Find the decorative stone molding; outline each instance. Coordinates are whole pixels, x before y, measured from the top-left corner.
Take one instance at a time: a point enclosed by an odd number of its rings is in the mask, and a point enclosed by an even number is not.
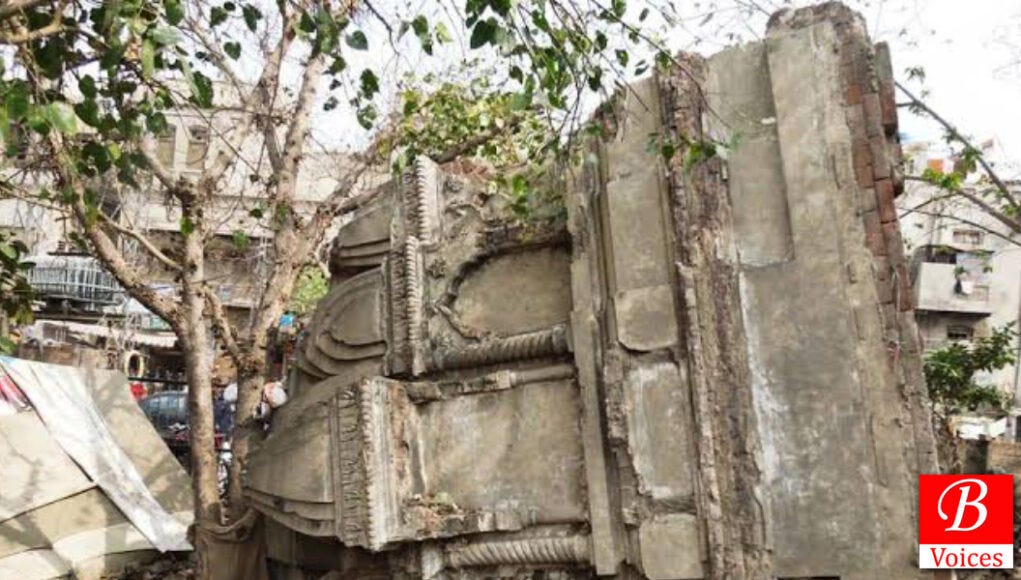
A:
[[[554,356],[568,352],[567,326],[559,326],[552,329],[502,338],[492,339],[456,349],[436,349],[428,367],[429,371],[473,367],[547,356]]]
[[[404,174],[403,201],[405,214],[406,232],[409,236],[417,237],[426,244],[435,242],[440,230],[440,220],[441,206],[439,198],[439,183],[437,165],[425,156],[419,156],[411,169]]]
[[[371,379],[343,392],[336,397],[335,444],[336,463],[334,489],[337,535],[345,544],[377,551],[394,539],[388,516],[396,502],[390,471],[394,453],[387,396],[390,386],[387,381]]]
[[[580,564],[590,562],[590,540],[588,536],[575,536],[496,541],[480,541],[464,544],[449,545],[445,555],[448,566],[455,568],[506,565]]]

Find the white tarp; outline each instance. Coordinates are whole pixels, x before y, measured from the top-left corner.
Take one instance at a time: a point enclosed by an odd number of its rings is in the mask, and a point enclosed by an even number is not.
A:
[[[81,370],[74,368],[0,356],[0,364],[25,395],[60,446],[105,493],[139,531],[160,551],[191,550],[186,538],[187,528],[158,503],[134,465],[117,442],[88,392]]]

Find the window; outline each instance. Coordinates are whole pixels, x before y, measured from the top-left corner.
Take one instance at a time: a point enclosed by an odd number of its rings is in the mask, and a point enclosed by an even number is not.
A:
[[[189,128],[189,137],[186,158],[186,168],[189,170],[196,170],[200,171],[204,168],[204,164],[209,142],[209,133],[208,128],[200,126],[194,126]]]
[[[970,245],[972,246],[981,245],[983,241],[983,232],[977,230],[965,229],[957,229],[952,232],[952,239],[955,244]]]
[[[157,159],[163,167],[169,170],[173,170],[174,166],[176,146],[176,127],[170,126],[165,133],[157,137],[157,148],[156,153]]]
[[[947,325],[947,339],[951,341],[967,341],[972,339],[973,335],[973,330],[971,327],[960,325]]]

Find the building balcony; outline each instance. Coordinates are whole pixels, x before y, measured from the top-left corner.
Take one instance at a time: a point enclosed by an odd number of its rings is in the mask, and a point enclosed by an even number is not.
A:
[[[29,259],[35,264],[28,274],[29,283],[40,298],[50,301],[68,301],[94,308],[116,304],[121,300],[123,290],[114,277],[108,272],[91,256],[40,256]]]
[[[948,312],[988,316],[992,313],[993,309],[989,299],[989,287],[985,285],[958,281],[958,267],[954,264],[925,262],[920,264],[914,284],[917,302],[916,310],[935,312]]]

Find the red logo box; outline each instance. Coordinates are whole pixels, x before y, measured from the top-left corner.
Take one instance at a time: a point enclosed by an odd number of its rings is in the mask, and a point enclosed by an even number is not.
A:
[[[1013,475],[978,475],[964,474],[959,475],[921,475],[919,479],[919,567],[925,569],[992,568],[1013,569]]]

